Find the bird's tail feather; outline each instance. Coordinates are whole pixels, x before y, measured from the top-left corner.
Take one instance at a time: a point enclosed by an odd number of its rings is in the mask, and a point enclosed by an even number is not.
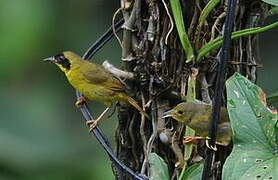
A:
[[[129,103],[139,111],[141,112],[139,113],[142,113],[146,118],[150,119],[149,115],[142,109],[134,99],[128,96],[126,96],[126,99],[128,103]]]

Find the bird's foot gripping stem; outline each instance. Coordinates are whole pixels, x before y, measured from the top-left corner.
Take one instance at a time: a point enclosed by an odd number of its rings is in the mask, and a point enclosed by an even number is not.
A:
[[[85,123],[89,126],[89,133],[91,133],[98,124],[99,122],[102,118],[107,112],[110,108],[109,107],[105,109],[99,116],[96,120],[89,120]]]
[[[80,108],[80,106],[88,101],[89,100],[85,97],[82,97],[78,98],[79,99],[75,102],[75,106],[78,108]]]
[[[212,139],[210,137],[206,137],[206,141],[205,142],[207,147],[212,150],[215,151],[217,151],[217,149],[216,145],[213,146],[209,144],[209,140]]]
[[[214,150],[212,151],[217,151],[217,149],[216,145],[212,146],[210,145],[208,141],[209,141],[210,137],[203,137],[195,136],[197,137],[186,136],[185,138],[184,136],[183,143],[183,144],[192,143],[197,144],[197,141],[200,140],[205,140],[206,145],[208,148]]]
[[[98,123],[100,120],[101,119],[98,119],[94,120],[89,120],[85,123],[89,126],[89,133],[91,133],[98,124]]]

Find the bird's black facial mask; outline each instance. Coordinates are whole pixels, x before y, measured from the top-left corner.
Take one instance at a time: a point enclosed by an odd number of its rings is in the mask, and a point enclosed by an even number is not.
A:
[[[70,61],[62,54],[57,54],[59,55],[54,56],[55,60],[55,63],[59,64],[66,69],[69,70],[71,65]]]

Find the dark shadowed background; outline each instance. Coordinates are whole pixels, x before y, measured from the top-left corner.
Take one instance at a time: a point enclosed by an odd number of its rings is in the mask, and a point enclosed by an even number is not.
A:
[[[66,50],[71,50],[82,55],[86,50],[111,24],[113,14],[119,6],[119,1],[87,0],[80,1],[74,0],[0,0],[0,92],[1,96],[0,105],[0,179],[26,179],[30,180],[59,179],[113,179],[110,163],[108,158],[94,138],[88,135],[88,130],[78,109],[74,107],[75,98],[74,89],[68,84],[64,75],[52,64],[43,63],[42,59]],[[278,56],[277,48],[278,36],[278,28],[260,35],[260,43],[262,59],[264,67],[260,70],[258,84],[269,94],[278,90],[277,78]],[[106,59],[119,67],[121,55],[121,50],[117,42],[113,40],[100,51],[95,57],[95,61],[99,63]],[[101,126],[112,142],[117,121],[115,117],[101,122]],[[105,107],[97,103],[89,103],[95,115],[99,114]],[[277,16],[270,18],[267,22],[278,20]]]

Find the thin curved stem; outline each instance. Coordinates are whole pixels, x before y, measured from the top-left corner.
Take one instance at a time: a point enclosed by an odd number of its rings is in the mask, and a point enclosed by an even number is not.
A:
[[[122,169],[134,179],[139,180],[144,180],[148,178],[142,177],[123,164],[116,156],[114,153],[108,140],[102,131],[99,127],[95,127],[91,133],[93,134],[109,156],[113,163],[114,167],[115,168],[117,172],[116,173],[118,177],[118,179],[123,179],[123,174]],[[110,27],[94,44],[90,46],[88,50],[84,53],[83,58],[88,60],[89,59],[99,50],[114,36],[112,27]],[[87,104],[83,104],[82,106],[81,104],[80,111],[81,111],[83,116],[86,121],[92,120],[94,119],[90,112],[89,108],[88,108]],[[116,32],[119,31],[124,21],[121,19],[120,21],[116,23],[115,28]],[[76,91],[76,96],[78,100],[82,95],[80,92]]]

